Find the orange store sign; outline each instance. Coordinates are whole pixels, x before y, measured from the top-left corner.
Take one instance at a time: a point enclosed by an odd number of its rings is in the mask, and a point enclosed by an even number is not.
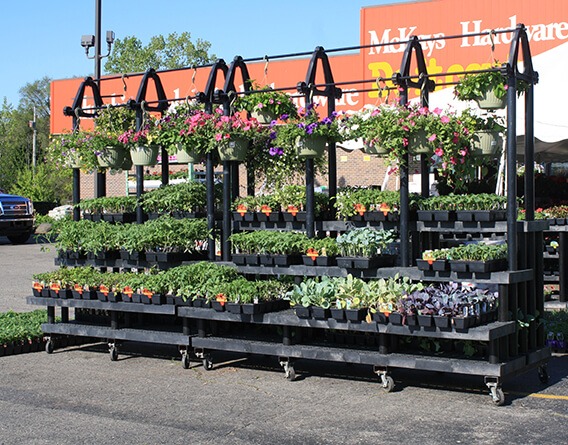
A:
[[[568,2],[556,0],[477,0],[473,2],[458,0],[433,0],[362,8],[360,18],[360,45],[364,47],[355,54],[329,56],[335,82],[352,82],[365,79],[367,83],[341,85],[343,97],[337,101],[337,109],[357,109],[368,103],[374,104],[379,101],[378,88],[381,79],[388,80],[399,70],[406,42],[412,35],[424,39],[422,45],[429,74],[448,73],[435,79],[437,83],[455,82],[458,78],[455,73],[489,67],[493,61],[506,62],[509,57],[511,33],[498,33],[490,35],[462,36],[462,34],[480,33],[510,29],[522,23],[526,26],[535,68],[540,74],[541,83],[551,78],[550,73],[565,73],[566,58],[554,56],[555,64],[538,63],[534,57],[565,46],[568,39]],[[267,83],[279,88],[289,87],[292,93],[298,82],[305,80],[310,58],[270,61],[266,76],[264,62],[248,64],[250,76],[260,83]],[[204,90],[209,74],[210,68],[189,69],[159,73],[167,98],[184,98]],[[62,115],[63,107],[72,105],[77,90],[82,79],[55,80],[51,86],[52,134],[71,127],[72,118]],[[136,96],[142,75],[135,75],[128,77],[105,77],[100,84],[105,103],[121,103]],[[92,106],[92,99],[86,97],[82,107]],[[219,75],[217,88],[223,88],[223,78]],[[314,98],[325,106],[327,98]],[[558,100],[563,91],[559,91],[554,100]],[[153,100],[150,86],[148,100]],[[237,74],[236,84],[243,83]],[[322,75],[315,83],[323,83]],[[298,98],[298,105],[304,102]],[[353,42],[345,42],[346,46]]]

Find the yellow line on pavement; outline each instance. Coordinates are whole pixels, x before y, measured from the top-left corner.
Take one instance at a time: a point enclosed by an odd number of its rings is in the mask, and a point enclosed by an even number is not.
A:
[[[512,392],[508,392],[511,394],[520,395],[529,397],[546,399],[563,400],[568,400],[568,396],[549,394],[530,393]]]

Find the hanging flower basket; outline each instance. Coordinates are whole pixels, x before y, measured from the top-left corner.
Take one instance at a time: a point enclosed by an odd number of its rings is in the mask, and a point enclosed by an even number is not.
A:
[[[479,108],[482,109],[492,110],[499,109],[504,109],[506,106],[506,95],[501,98],[497,97],[494,90],[488,90],[483,95],[476,99]]]
[[[74,153],[69,155],[68,159],[68,163],[67,165],[72,168],[77,169],[81,168],[81,159],[79,154],[78,153]]]
[[[431,152],[426,132],[422,130],[418,131],[409,138],[409,153],[412,155],[423,154],[427,154]]]
[[[365,143],[363,149],[364,153],[371,155],[375,155],[380,156],[387,155],[390,151],[386,148],[385,148],[378,143],[372,144]]]
[[[157,164],[157,159],[159,152],[159,146],[151,144],[152,145],[140,145],[130,149],[130,154],[133,164],[137,166],[149,166]]]
[[[301,158],[317,158],[322,157],[325,151],[326,143],[326,138],[322,136],[307,136],[305,137],[298,137],[296,140],[296,144],[298,151],[298,156]]]
[[[502,144],[502,140],[500,136],[499,132],[494,131],[490,130],[480,130],[475,133],[477,140],[473,140],[473,147],[475,155],[485,155],[483,156],[495,155],[498,151]]]
[[[191,149],[187,146],[182,144],[177,144],[176,160],[180,163],[200,163],[200,158],[196,151]]]
[[[129,152],[127,151],[126,150],[124,154],[125,154],[123,163],[121,165],[120,169],[124,171],[128,171],[133,167],[133,163]]]
[[[266,125],[277,119],[277,117],[275,114],[268,111],[262,111],[264,110],[260,111],[255,111],[251,112],[251,117],[257,119],[257,121],[261,124]]]
[[[249,141],[245,138],[237,137],[233,137],[229,140],[220,142],[218,146],[219,157],[222,162],[229,161],[234,161],[241,162],[245,160],[247,154]]]
[[[101,152],[98,157],[98,162],[100,167],[105,168],[110,168],[117,169],[121,168],[125,158],[126,153],[124,147],[114,146],[106,146]]]

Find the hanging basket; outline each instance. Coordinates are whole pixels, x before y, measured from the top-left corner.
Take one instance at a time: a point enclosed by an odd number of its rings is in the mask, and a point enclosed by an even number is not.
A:
[[[277,119],[277,117],[274,113],[266,111],[255,111],[251,112],[251,117],[257,119],[260,124],[266,125]]]
[[[495,155],[499,150],[502,145],[502,139],[499,132],[490,130],[478,130],[474,136],[476,137],[473,142],[473,154],[477,155],[490,156]]]
[[[298,156],[301,158],[317,158],[322,157],[325,151],[326,143],[326,138],[322,136],[305,136],[307,137],[300,138],[300,137],[296,140],[296,144],[298,152]]]
[[[222,162],[228,161],[232,161],[243,162],[246,158],[247,153],[248,149],[248,144],[249,142],[247,138],[233,137],[227,141],[222,141],[218,146],[219,157]]]
[[[506,106],[506,96],[499,98],[495,95],[494,90],[485,92],[483,96],[479,97],[476,101],[480,109],[492,110],[499,109],[504,109]]]
[[[137,166],[151,166],[156,164],[159,153],[160,146],[152,144],[152,145],[143,146],[141,145],[130,149],[130,154],[133,164]]]
[[[412,135],[409,139],[409,145],[408,149],[410,154],[413,155],[423,154],[427,154],[431,152],[430,146],[425,130],[419,130],[418,132]]]
[[[101,168],[105,168],[120,169],[124,161],[126,153],[125,149],[123,147],[115,146],[106,146],[101,152],[98,156],[98,162]]]
[[[127,151],[125,151],[124,161],[123,162],[120,168],[120,169],[124,171],[128,171],[133,167],[133,163],[129,152]]]
[[[69,154],[69,155],[67,159],[67,166],[74,169],[80,169],[82,164],[81,163],[81,158],[79,154],[77,153]]]
[[[364,143],[364,147],[363,149],[364,153],[371,155],[384,156],[388,154],[389,150],[385,148],[378,143],[372,144]]]
[[[183,144],[177,144],[176,160],[180,163],[200,163],[200,158],[196,151],[191,149]]]

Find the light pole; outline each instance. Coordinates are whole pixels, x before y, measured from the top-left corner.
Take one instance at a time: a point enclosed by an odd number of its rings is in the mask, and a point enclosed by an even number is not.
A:
[[[115,36],[114,31],[106,31],[106,40],[108,47],[107,54],[101,56],[101,28],[102,6],[102,0],[95,0],[95,35],[83,35],[81,39],[81,44],[85,49],[86,58],[95,60],[95,64],[94,79],[100,91],[101,63],[102,58],[109,57],[111,49]],[[106,176],[104,172],[97,172],[95,175],[95,197],[99,198],[106,195]],[[92,57],[89,53],[91,47],[94,47],[94,54]]]

